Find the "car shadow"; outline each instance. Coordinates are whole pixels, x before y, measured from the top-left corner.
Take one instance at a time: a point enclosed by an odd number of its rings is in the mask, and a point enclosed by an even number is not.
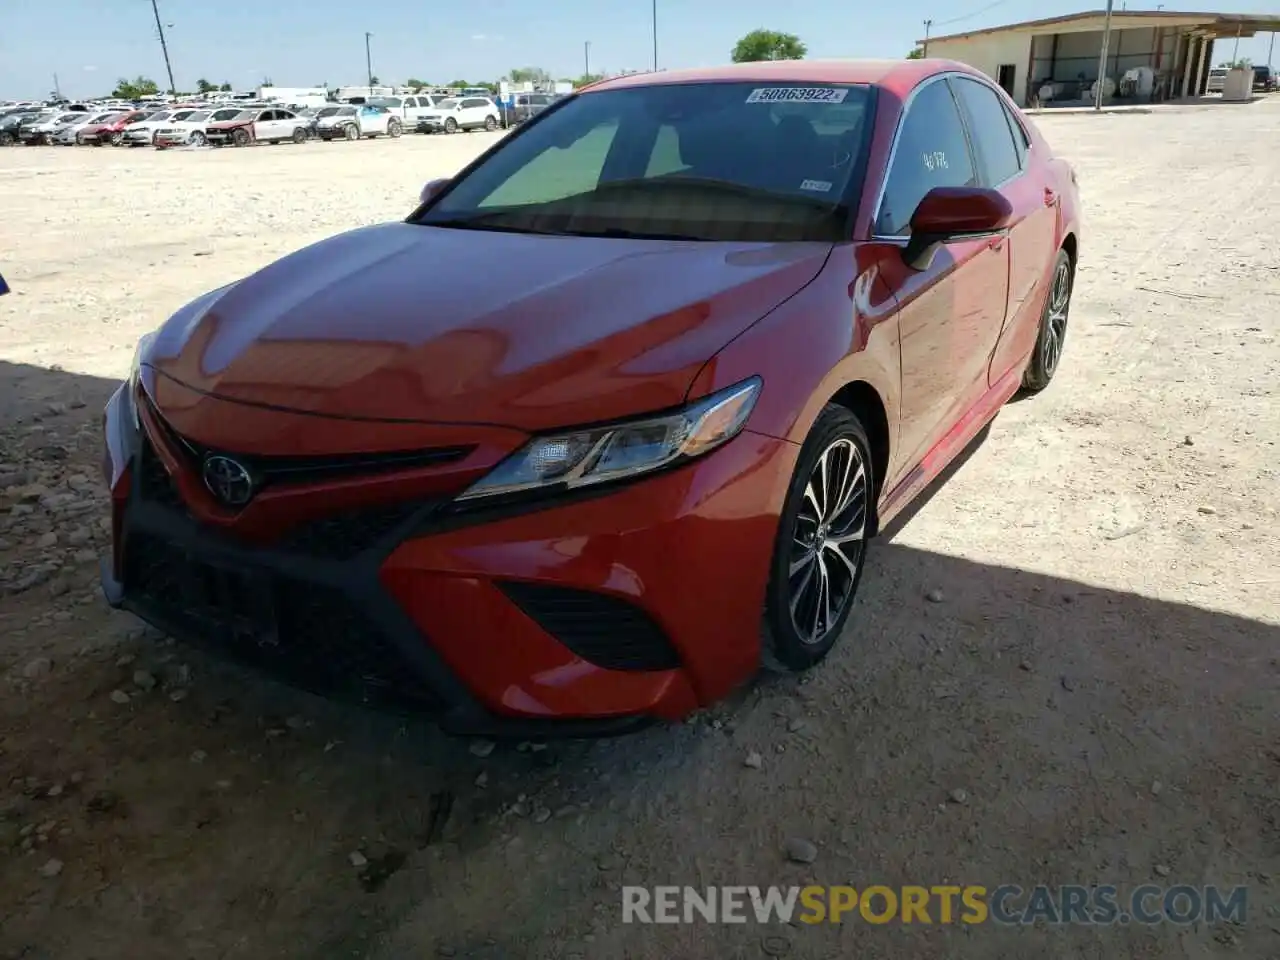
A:
[[[93,575],[67,541],[85,526],[100,550],[105,495],[70,478],[97,475],[99,412],[113,382],[0,362],[3,590],[35,566],[54,564],[54,578],[4,597],[0,652],[0,851],[0,949],[0,955],[138,957],[728,957],[760,955],[762,935],[781,937],[788,957],[870,956],[965,957],[1166,955],[1180,947],[1182,928],[886,926],[622,925],[619,906],[622,884],[986,883],[1145,882],[1158,864],[1173,881],[1262,884],[1277,868],[1279,629],[1274,625],[1161,599],[901,545],[893,540],[915,513],[899,518],[872,547],[861,595],[845,637],[829,660],[806,676],[753,685],[683,724],[657,727],[624,739],[496,747],[449,739],[422,718],[380,715],[297,692],[166,639],[93,599]],[[1239,955],[1263,956],[1267,922],[1230,930]],[[783,844],[794,835],[810,839],[821,852],[812,865],[788,863]],[[31,486],[75,496],[50,506]]]

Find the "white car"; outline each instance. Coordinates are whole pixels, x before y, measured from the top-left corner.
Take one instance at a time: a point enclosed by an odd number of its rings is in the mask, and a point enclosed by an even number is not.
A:
[[[187,115],[180,118],[176,113],[171,120],[162,124],[156,129],[153,142],[158,149],[185,145],[203,146],[207,143],[206,128],[210,123],[219,123],[233,119],[243,111],[237,107],[221,107],[223,108],[197,110],[189,112],[181,111]]]
[[[364,137],[372,138],[383,135],[395,138],[401,135],[404,127],[403,121],[386,107],[365,104],[322,109],[317,119],[315,129],[316,135],[325,140],[343,139],[354,140]],[[332,108],[333,113],[325,113]]]
[[[417,95],[378,97],[369,98],[366,102],[370,105],[386,107],[394,115],[400,119],[405,129],[415,129],[420,121],[430,113],[435,112],[434,108],[446,98],[440,95],[421,94]]]
[[[495,130],[500,124],[501,120],[498,108],[492,100],[484,97],[445,98],[423,116],[418,125],[419,132],[437,132],[454,133],[460,130],[472,130],[476,129]]]
[[[278,143],[289,139],[301,144],[308,139],[309,120],[283,108],[262,108],[242,109],[234,116],[226,120],[206,123],[205,136],[208,142],[216,145],[231,144],[237,146],[246,146],[254,142]]]
[[[157,130],[166,125],[167,121],[179,119],[195,112],[192,108],[176,111],[165,110],[154,112],[142,119],[126,126],[123,132],[123,144],[131,147],[148,145],[154,142],[154,135]]]
[[[80,122],[69,123],[59,127],[50,139],[51,143],[62,145],[73,145],[77,143],[78,134],[83,130],[91,126],[108,122],[126,112],[117,110],[102,113],[90,114],[83,114]]]
[[[81,122],[88,116],[82,112],[68,112],[54,115],[30,126],[22,128],[20,136],[28,144],[35,145],[51,142],[62,126]]]

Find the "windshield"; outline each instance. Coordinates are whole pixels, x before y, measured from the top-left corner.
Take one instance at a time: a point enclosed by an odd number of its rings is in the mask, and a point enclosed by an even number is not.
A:
[[[381,97],[377,98],[370,98],[367,102],[368,104],[386,107],[398,107],[402,106],[403,102],[400,98],[392,97]]]
[[[316,116],[321,118],[337,114],[343,109],[338,107],[325,107],[317,111]]]
[[[158,112],[146,118],[147,121],[155,122],[168,120],[172,116],[172,112]]]
[[[258,108],[253,110],[244,110],[237,113],[230,119],[239,120],[253,120],[257,118],[259,112]]]
[[[190,114],[185,117],[186,122],[198,122],[206,120],[210,117],[210,111],[198,111]]]
[[[232,119],[239,115],[240,111],[230,108],[225,108],[214,112],[211,117],[214,121],[219,122]]]
[[[760,86],[754,82],[656,85],[585,94],[563,104],[496,151],[420,216],[419,223],[480,229],[607,236],[650,236],[715,241],[846,240],[847,203],[858,193],[867,141],[868,86]]]
[[[456,108],[460,101],[456,98],[448,98],[435,103],[436,108],[444,110],[451,110]]]

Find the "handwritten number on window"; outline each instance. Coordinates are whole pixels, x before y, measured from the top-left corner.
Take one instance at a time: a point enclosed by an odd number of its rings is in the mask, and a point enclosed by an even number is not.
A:
[[[922,154],[922,162],[925,168],[930,171],[949,169],[946,152],[942,151],[928,152]]]

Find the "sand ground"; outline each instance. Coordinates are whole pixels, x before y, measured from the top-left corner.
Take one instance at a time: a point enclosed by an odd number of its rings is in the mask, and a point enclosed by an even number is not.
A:
[[[493,138],[479,135],[196,152],[49,148],[0,151],[0,268],[17,292],[0,301],[0,957],[76,960],[331,958],[943,958],[1275,957],[1280,938],[1280,481],[1280,99],[1245,106],[1171,107],[1140,115],[1038,117],[1037,124],[1080,171],[1087,229],[1063,368],[1040,397],[1011,404],[953,477],[892,539],[875,545],[849,635],[831,659],[803,682],[767,681],[690,723],[612,742],[498,750],[483,759],[424,725],[374,716],[293,692],[175,645],[108,611],[96,593],[94,556],[107,544],[96,438],[102,402],[128,367],[135,339],[193,296],[338,230],[404,216],[424,180],[455,171]],[[993,925],[622,925],[620,885],[809,883],[1247,884],[1248,921],[1238,925],[1001,928]],[[792,837],[817,845],[812,865],[788,863],[783,846]]]

